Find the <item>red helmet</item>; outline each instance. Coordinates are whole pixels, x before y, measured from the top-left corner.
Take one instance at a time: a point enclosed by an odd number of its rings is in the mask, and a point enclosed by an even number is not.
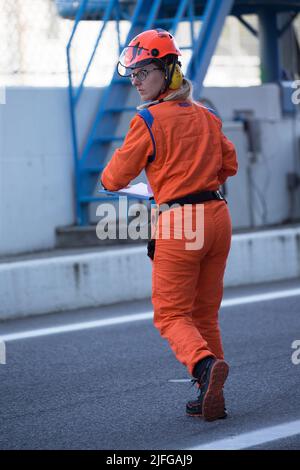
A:
[[[173,36],[167,31],[160,29],[154,29],[152,30],[148,30],[141,33],[131,40],[128,46],[124,48],[120,56],[118,64],[118,73],[123,76],[131,75],[132,69],[146,65],[150,63],[154,60],[161,59],[169,54],[177,56],[182,55]]]

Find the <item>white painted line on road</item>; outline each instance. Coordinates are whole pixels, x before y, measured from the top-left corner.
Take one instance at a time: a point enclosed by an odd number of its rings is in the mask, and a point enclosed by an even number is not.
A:
[[[169,379],[168,382],[175,383],[180,383],[191,382],[191,379]]]
[[[300,420],[295,421],[260,429],[250,432],[241,434],[224,439],[216,440],[206,444],[195,446],[184,450],[240,450],[269,443],[279,439],[283,439],[300,434]]]
[[[0,340],[5,341],[11,341],[51,335],[55,334],[71,332],[116,325],[132,322],[153,319],[153,312],[145,312],[136,314],[120,316],[111,318],[101,319],[93,321],[83,322],[58,326],[13,333],[0,336]],[[282,298],[286,298],[296,296],[300,296],[300,288],[295,288],[281,291],[269,292],[263,294],[259,294],[223,300],[221,306],[222,308],[250,303],[273,300]]]
[[[0,340],[5,341],[11,341],[50,335],[54,334],[78,331],[115,325],[143,320],[147,320],[153,318],[153,312],[146,312],[137,314],[127,315],[99,320],[78,323],[40,329],[24,331],[25,332],[6,334],[8,335],[1,335]]]
[[[224,300],[222,302],[221,307],[225,307],[257,302],[264,301],[272,300],[291,297],[300,295],[300,288],[293,288],[295,289],[290,289],[279,291],[269,292],[261,294],[258,294],[247,296]]]

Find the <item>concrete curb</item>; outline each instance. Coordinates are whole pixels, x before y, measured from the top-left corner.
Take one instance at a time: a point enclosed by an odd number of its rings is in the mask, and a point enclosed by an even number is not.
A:
[[[86,253],[10,262],[0,263],[0,320],[9,319],[60,311],[97,306],[146,298],[151,295],[151,263],[146,255],[146,246],[136,246],[130,248],[110,249],[100,252]],[[224,283],[226,287],[245,285],[255,283],[296,278],[300,276],[300,226],[287,228],[234,235]]]

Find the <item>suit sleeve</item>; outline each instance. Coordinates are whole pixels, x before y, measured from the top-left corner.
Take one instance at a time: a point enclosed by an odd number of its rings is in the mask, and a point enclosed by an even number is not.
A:
[[[221,135],[222,157],[222,167],[218,173],[218,177],[221,185],[226,181],[228,177],[236,174],[238,169],[238,164],[236,152],[235,148],[232,142],[225,136],[221,129]]]
[[[152,155],[154,150],[152,140],[144,120],[137,114],[132,120],[130,124],[130,128],[127,134],[123,145],[115,151],[111,159],[103,170],[101,177],[101,182],[106,190],[116,191],[125,187],[145,168],[148,162],[148,158]]]

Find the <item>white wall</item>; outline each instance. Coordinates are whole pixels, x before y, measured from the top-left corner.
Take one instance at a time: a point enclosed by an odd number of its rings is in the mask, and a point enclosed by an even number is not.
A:
[[[260,119],[264,121],[277,122],[282,118],[280,99],[280,88],[275,84],[265,84],[260,86],[242,87],[227,87],[223,88],[217,87],[208,87],[203,89],[201,96],[203,98],[208,99],[214,104],[223,120],[232,120],[234,116],[234,111],[247,110],[253,110],[255,118]],[[195,100],[200,97],[195,96]]]
[[[70,124],[68,88],[6,87],[6,104],[0,104],[0,256],[54,248],[55,244],[55,230],[57,226],[70,225],[74,223],[74,170]],[[79,139],[83,140],[102,91],[95,88],[90,88],[84,91],[78,111],[80,119],[78,123]]]
[[[55,225],[60,224],[70,224],[73,220],[72,183],[73,173],[73,168],[70,139],[69,123],[65,112],[60,112],[67,107],[67,92],[62,89],[50,90],[30,88],[16,89],[7,88],[6,93],[6,104],[0,107],[0,195],[1,233],[0,254],[5,254],[50,248],[54,246],[55,240]]]
[[[204,88],[202,96],[212,102],[225,122],[234,119],[235,111],[253,111],[253,118],[257,120],[259,132],[260,149],[257,153],[255,161],[251,163],[251,154],[247,155],[247,149],[249,145],[245,134],[243,152],[238,152],[240,167],[238,176],[229,183],[229,194],[233,196],[231,203],[234,227],[242,226],[239,216],[243,206],[246,211],[242,219],[250,217],[251,223],[256,227],[266,224],[279,224],[290,217],[300,219],[300,187],[295,191],[292,205],[287,186],[287,173],[292,172],[300,173],[300,116],[283,115],[281,109],[281,97],[280,88],[275,84],[264,84],[266,85],[252,87]],[[227,134],[236,143],[237,139],[229,130]],[[249,169],[252,175],[252,184],[249,183]]]

